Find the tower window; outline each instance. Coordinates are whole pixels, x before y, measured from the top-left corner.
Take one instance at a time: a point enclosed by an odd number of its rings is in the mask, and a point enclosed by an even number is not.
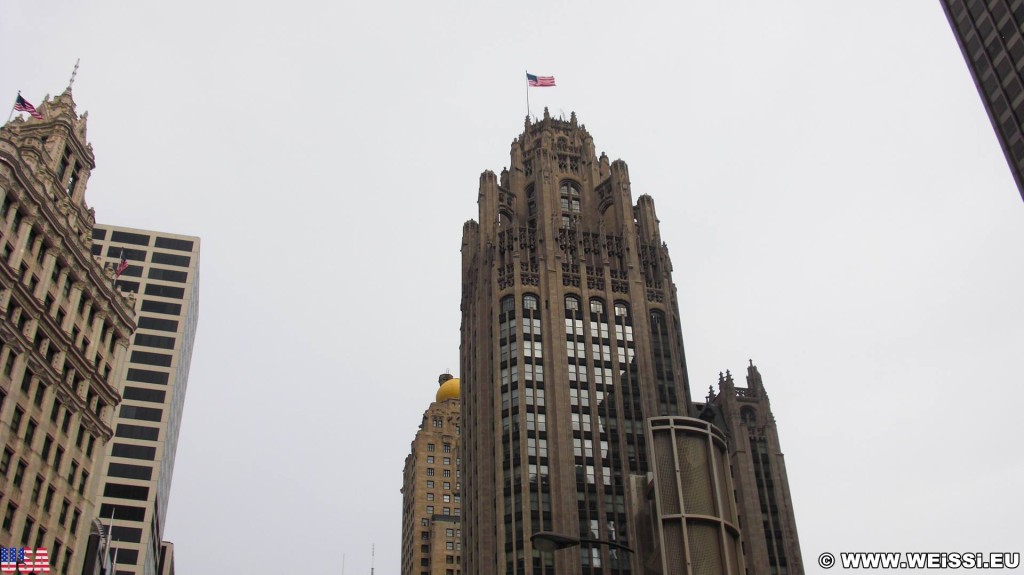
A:
[[[615,316],[629,317],[629,309],[627,304],[623,302],[615,302]]]
[[[598,314],[604,314],[604,304],[602,300],[594,298],[590,300],[591,313]]]
[[[72,168],[72,175],[68,184],[67,193],[69,196],[73,196],[78,183],[79,177],[79,172],[76,167],[73,163]]]
[[[665,317],[663,313],[657,310],[651,311],[651,320],[652,328],[660,333],[663,332],[659,330],[665,330],[663,333],[667,334],[667,330],[665,328]]]
[[[579,310],[580,302],[579,298],[572,295],[570,295],[565,297],[565,306],[566,310],[577,311]]]
[[[560,187],[560,199],[562,211],[572,213],[580,213],[580,193],[578,188],[574,183],[568,182],[563,182]]]
[[[527,294],[523,296],[523,306],[524,310],[538,310],[538,301],[537,297],[531,294]]]
[[[514,298],[511,296],[507,296],[501,300],[500,310],[502,314],[514,311],[515,304],[514,303]]]
[[[65,175],[70,164],[70,150],[65,147],[60,164],[59,165],[57,173],[58,179],[61,182],[63,182]]]
[[[754,410],[748,407],[746,407],[741,410],[741,419],[743,423],[748,425],[752,425],[756,423],[756,415]]]

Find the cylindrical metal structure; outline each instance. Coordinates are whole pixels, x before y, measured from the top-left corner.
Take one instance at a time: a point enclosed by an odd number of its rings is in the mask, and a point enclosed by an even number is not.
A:
[[[656,536],[662,574],[667,575],[738,575],[744,573],[744,566],[725,435],[718,428],[703,420],[686,417],[650,417],[645,425],[654,479]]]

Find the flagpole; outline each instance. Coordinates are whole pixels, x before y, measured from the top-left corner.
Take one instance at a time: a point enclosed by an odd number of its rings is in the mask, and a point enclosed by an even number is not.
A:
[[[17,105],[17,97],[20,97],[20,90],[18,91],[18,95],[16,98],[15,104],[13,104],[8,118],[6,123],[10,122],[13,116],[13,114]]]
[[[528,75],[529,77],[529,72],[527,69],[526,74],[527,77],[526,82],[526,118],[529,118],[529,80]],[[10,111],[13,112],[13,110]]]
[[[113,522],[115,518],[116,509],[112,507],[111,512],[112,510],[110,521],[110,529],[106,539],[107,539],[106,546],[102,560],[102,570],[105,575],[112,575],[113,569],[111,568],[109,574],[107,571],[111,561],[111,555],[110,550],[113,543],[113,529],[114,527]]]

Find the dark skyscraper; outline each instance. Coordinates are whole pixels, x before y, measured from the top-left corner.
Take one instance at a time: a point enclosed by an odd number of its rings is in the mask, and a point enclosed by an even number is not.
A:
[[[637,540],[639,503],[631,499],[631,486],[653,469],[645,437],[645,420],[659,416],[697,416],[698,408],[690,400],[678,307],[667,247],[662,241],[652,197],[641,194],[634,205],[626,163],[596,154],[593,139],[573,114],[569,120],[550,118],[546,110],[543,120],[526,122],[524,133],[512,143],[510,167],[499,176],[488,170],[481,175],[478,199],[480,219],[464,225],[461,357],[463,442],[463,572],[504,574],[641,574],[645,558],[615,546],[650,549]],[[542,552],[531,544],[530,536],[543,530],[617,545],[585,543],[568,551]],[[710,407],[705,415],[724,423],[722,409]],[[771,573],[801,573],[799,566]]]
[[[1024,196],[1024,85],[1021,69],[1024,64],[1024,37],[1021,32],[1024,21],[1024,0],[941,0],[942,4],[983,101],[1020,193]]]

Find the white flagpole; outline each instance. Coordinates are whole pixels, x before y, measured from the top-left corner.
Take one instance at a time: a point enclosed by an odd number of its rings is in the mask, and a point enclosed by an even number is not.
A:
[[[526,93],[527,109],[527,116],[529,119],[530,115],[529,94],[529,86],[530,88],[529,82],[528,75],[529,77],[528,71],[526,71],[527,77]]]
[[[17,104],[17,97],[20,97],[20,90],[18,91],[18,95],[16,98],[15,104],[13,104],[8,118],[6,123],[10,122],[13,116],[14,111]]]
[[[112,568],[110,551],[113,541],[113,530],[114,526],[113,523],[115,516],[116,508],[112,508],[112,512],[110,520],[110,527],[109,532],[107,535],[106,549],[104,551],[104,563],[103,567],[104,575],[112,575]]]

